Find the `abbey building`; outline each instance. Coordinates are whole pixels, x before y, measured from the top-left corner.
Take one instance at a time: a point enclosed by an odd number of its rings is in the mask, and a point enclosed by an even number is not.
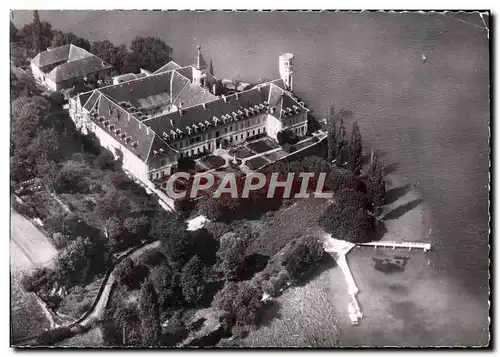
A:
[[[183,67],[172,61],[152,73],[143,72],[138,75],[125,74],[115,78],[112,85],[99,88],[70,99],[70,116],[83,133],[94,133],[102,145],[122,159],[123,169],[153,191],[157,191],[158,187],[153,181],[158,178],[171,175],[179,158],[198,156],[211,153],[222,146],[240,144],[253,137],[265,135],[275,139],[279,131],[289,129],[301,137],[307,133],[307,109],[291,93],[293,86],[293,55],[287,53],[279,57],[280,78],[231,95],[218,95],[216,79],[210,71],[198,46],[196,64]]]

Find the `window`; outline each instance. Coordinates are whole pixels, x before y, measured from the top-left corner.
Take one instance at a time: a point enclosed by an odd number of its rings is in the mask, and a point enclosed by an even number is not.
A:
[[[242,140],[243,138],[243,134],[242,133],[240,137],[241,137]]]
[[[224,132],[228,133],[227,132],[227,127],[225,127],[224,130]]]

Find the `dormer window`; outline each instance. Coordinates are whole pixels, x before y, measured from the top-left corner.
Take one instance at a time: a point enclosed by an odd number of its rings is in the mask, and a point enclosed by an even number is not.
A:
[[[138,142],[136,141],[132,143],[132,147],[135,148],[137,148],[138,144]]]
[[[115,126],[114,124],[110,124],[109,127],[110,130],[113,130]]]

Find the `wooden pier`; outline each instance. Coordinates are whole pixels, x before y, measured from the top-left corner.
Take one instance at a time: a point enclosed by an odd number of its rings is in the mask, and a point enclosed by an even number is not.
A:
[[[392,248],[393,250],[397,248],[405,248],[409,250],[416,249],[423,249],[424,252],[431,250],[431,243],[415,242],[406,242],[384,241],[378,241],[380,242],[359,243],[356,245],[365,246],[373,246],[375,249],[379,247],[386,248]]]

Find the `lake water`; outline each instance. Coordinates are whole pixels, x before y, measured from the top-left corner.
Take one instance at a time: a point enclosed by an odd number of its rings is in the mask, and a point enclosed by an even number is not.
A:
[[[206,60],[213,59],[215,75],[248,81],[278,77],[278,55],[284,52],[295,53],[294,85],[297,94],[307,101],[316,116],[323,116],[331,104],[353,111],[353,119],[359,121],[366,148],[378,149],[383,160],[410,184],[415,185],[431,212],[428,224],[435,249],[432,255],[432,265],[438,280],[445,279],[461,287],[469,300],[457,300],[452,295],[447,302],[457,309],[468,309],[463,301],[484,307],[484,315],[476,317],[485,322],[488,308],[488,233],[489,101],[489,50],[487,37],[478,14],[461,14],[451,18],[438,14],[328,13],[236,13],[126,12],[40,11],[41,18],[50,22],[54,28],[73,32],[90,40],[108,39],[115,43],[129,43],[136,36],[159,36],[174,49],[174,59],[181,64],[194,64],[196,44],[200,43]],[[14,22],[18,25],[31,21],[31,12],[15,12]],[[486,326],[469,334],[484,335]],[[424,63],[421,59],[422,53],[428,58]]]

